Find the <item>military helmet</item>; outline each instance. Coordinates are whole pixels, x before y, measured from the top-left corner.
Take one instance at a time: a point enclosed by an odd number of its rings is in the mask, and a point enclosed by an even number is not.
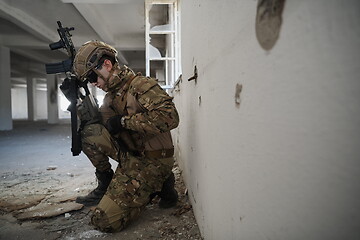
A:
[[[96,68],[99,64],[99,60],[105,55],[114,58],[117,62],[117,53],[116,49],[109,45],[101,41],[93,40],[94,41],[89,41],[83,44],[78,51],[75,57],[73,65],[73,70],[76,76],[82,81],[84,81],[86,77],[92,69]]]

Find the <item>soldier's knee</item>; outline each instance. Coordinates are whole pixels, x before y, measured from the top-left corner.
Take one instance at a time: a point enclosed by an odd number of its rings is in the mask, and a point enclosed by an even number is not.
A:
[[[107,216],[104,211],[100,209],[96,209],[91,218],[91,224],[94,225],[95,228],[103,232],[113,232],[115,231],[109,222],[109,220]]]
[[[118,148],[115,142],[107,130],[103,125],[99,124],[91,124],[86,126],[85,126],[81,133],[81,137],[83,152],[89,157],[100,153],[110,157],[114,159],[118,159]]]
[[[103,232],[113,232],[120,231],[125,227],[127,222],[126,219],[126,215],[124,211],[113,201],[106,195],[104,195],[104,196],[95,210],[91,218],[91,222],[94,227],[99,230]]]

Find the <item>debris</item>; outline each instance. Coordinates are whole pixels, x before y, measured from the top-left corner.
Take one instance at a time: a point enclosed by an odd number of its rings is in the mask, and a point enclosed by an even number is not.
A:
[[[178,234],[177,227],[169,224],[170,225],[161,226],[159,229],[159,233],[163,236],[176,235]]]
[[[65,218],[67,218],[71,217],[71,214],[69,213],[65,213],[64,217],[65,215]]]
[[[186,204],[182,206],[178,209],[172,213],[172,215],[177,216],[179,216],[191,210],[192,210],[192,206],[190,204]]]
[[[173,170],[176,180],[175,188],[178,192],[179,198],[178,208],[160,209],[157,204],[147,205],[142,215],[122,231],[109,234],[99,232],[94,230],[94,226],[90,224],[93,211],[97,207],[84,207],[77,211],[67,209],[61,202],[65,201],[69,204],[73,203],[77,196],[85,195],[96,187],[96,182],[93,173],[94,169],[87,159],[80,156],[80,161],[69,161],[67,148],[71,141],[62,142],[61,137],[65,138],[70,125],[51,125],[52,130],[47,132],[47,138],[39,137],[40,142],[31,146],[31,151],[42,153],[43,146],[47,146],[49,150],[47,155],[42,155],[39,159],[39,154],[34,154],[25,158],[27,163],[43,160],[42,165],[27,165],[21,168],[16,167],[8,170],[5,168],[0,170],[0,200],[3,204],[0,208],[13,204],[15,199],[21,200],[22,204],[28,202],[21,210],[17,209],[9,213],[0,209],[0,239],[45,239],[50,240],[61,239],[65,240],[92,239],[116,239],[127,240],[144,239],[183,240],[188,239],[201,240],[200,232],[191,209],[179,216],[171,215],[175,211],[181,209],[184,205],[189,204],[189,196],[184,195],[185,187],[182,178],[182,172],[177,163]],[[10,152],[6,146],[10,146],[12,142],[4,142],[0,155],[5,156],[3,151],[9,151],[9,157],[0,160],[7,161],[13,159],[13,148]],[[45,213],[45,207],[52,209],[58,216],[43,218],[36,216],[36,213]],[[28,137],[21,135],[15,142],[20,143],[15,151],[21,152],[26,144],[23,140]],[[35,201],[31,204],[29,198],[39,196],[39,202]],[[29,126],[32,130],[38,122],[30,122]],[[55,171],[45,169],[51,166],[57,166]],[[29,136],[28,141],[34,141],[33,137]],[[0,132],[0,140],[5,140],[1,136],[4,132]],[[57,208],[62,208],[61,212],[55,212]],[[113,167],[116,167],[117,163],[112,161]],[[73,173],[74,177],[67,175],[67,173]],[[13,131],[21,131],[15,127]],[[19,159],[20,164],[25,160]],[[48,139],[52,139],[50,145]],[[53,162],[49,163],[50,158]]]
[[[79,238],[82,239],[89,239],[95,237],[99,237],[104,235],[106,234],[96,230],[90,230],[79,234]]]
[[[84,205],[73,202],[68,202],[64,203],[47,205],[46,205],[41,208],[39,208],[21,213],[15,216],[18,220],[36,219],[43,218],[47,218],[60,215],[64,213],[76,210],[82,209]]]
[[[47,200],[48,201],[54,203],[60,203],[64,202],[75,201],[77,196],[78,195],[72,194],[71,194],[60,192],[64,195],[61,196],[58,192],[56,193],[51,195]]]
[[[20,197],[13,197],[2,199],[0,199],[0,209],[6,212],[11,212],[17,210],[25,209],[38,204],[47,196],[45,195],[40,194],[38,195],[27,195]]]
[[[45,170],[49,170],[48,171],[57,169],[57,166],[50,166]]]

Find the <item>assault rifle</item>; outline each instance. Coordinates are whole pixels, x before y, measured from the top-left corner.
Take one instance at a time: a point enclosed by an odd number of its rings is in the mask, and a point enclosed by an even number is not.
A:
[[[71,151],[74,157],[81,153],[81,128],[87,123],[93,123],[99,121],[98,107],[93,96],[91,95],[87,85],[87,81],[81,82],[72,72],[73,63],[76,53],[71,37],[70,31],[74,30],[74,28],[62,27],[61,21],[57,21],[58,27],[57,31],[61,39],[58,42],[50,43],[49,46],[51,50],[55,50],[65,48],[69,57],[68,59],[58,63],[53,63],[45,64],[47,74],[65,73],[67,77],[64,80],[60,87],[61,90],[65,96],[70,102],[70,104],[67,110],[70,111],[71,115],[72,142]],[[81,110],[82,121],[80,127],[78,123],[78,110]],[[81,93],[80,88],[84,88],[85,95]]]

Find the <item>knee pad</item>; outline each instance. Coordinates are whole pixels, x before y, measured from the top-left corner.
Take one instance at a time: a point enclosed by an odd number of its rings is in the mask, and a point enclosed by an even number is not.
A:
[[[99,204],[95,210],[91,218],[91,222],[95,227],[97,229],[103,232],[113,232],[122,230],[125,226],[126,220],[126,211],[124,211],[111,199],[106,195],[104,195]]]

